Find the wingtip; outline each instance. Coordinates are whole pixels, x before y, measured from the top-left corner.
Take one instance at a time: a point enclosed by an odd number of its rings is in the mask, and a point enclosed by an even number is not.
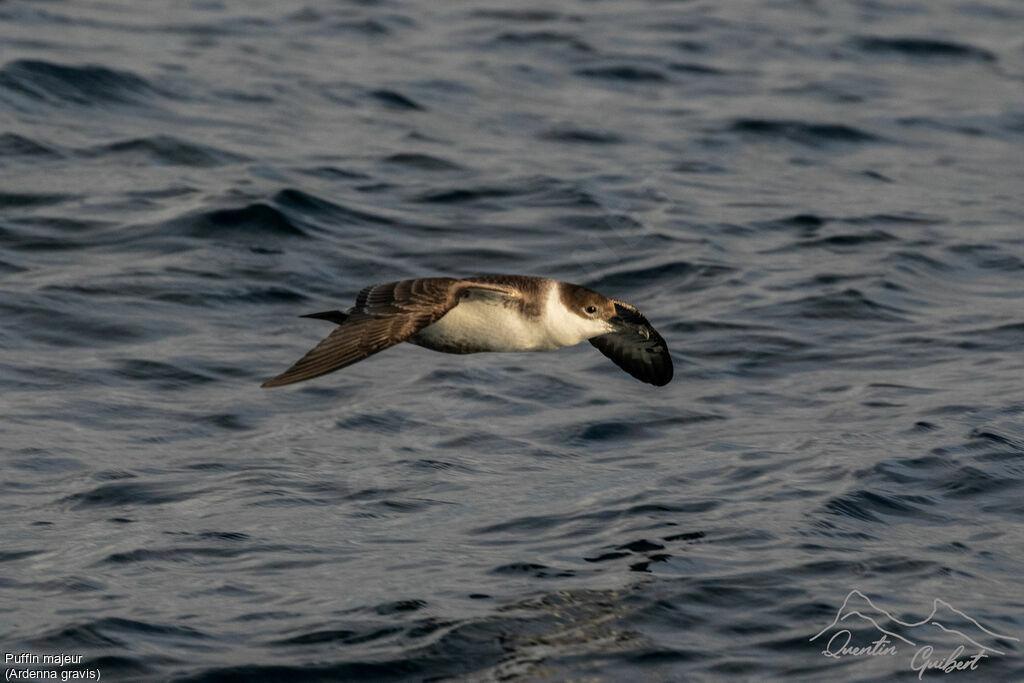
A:
[[[260,386],[262,389],[279,387],[299,381],[288,377],[287,378],[288,372],[286,372],[269,379],[263,382]]]
[[[274,377],[263,382],[260,386],[262,389],[279,387],[299,382],[311,377],[301,377],[289,376],[290,372],[286,372]]]
[[[663,372],[663,377],[659,377],[657,382],[652,382],[653,385],[658,387],[665,386],[673,380],[674,376],[674,366],[670,355],[666,354],[665,358],[666,366]]]

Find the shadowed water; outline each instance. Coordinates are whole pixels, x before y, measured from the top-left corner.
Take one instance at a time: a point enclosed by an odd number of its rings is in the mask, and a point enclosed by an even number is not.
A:
[[[816,639],[854,588],[890,614],[881,618],[907,640],[939,598],[988,628],[980,632],[960,613],[936,612],[991,650],[975,671],[951,672],[949,680],[1021,680],[1024,631],[1024,205],[1024,8],[1009,0],[719,3],[709,2],[228,2],[13,2],[0,3],[0,591],[0,642],[5,653],[72,653],[107,680],[918,680],[902,640],[898,656],[827,658]],[[350,305],[363,285],[415,276],[461,276],[484,272],[537,274],[580,283],[637,305],[670,344],[676,379],[660,390],[633,380],[587,344],[547,354],[450,356],[405,344],[338,373],[290,388],[259,390],[332,328],[297,315]],[[860,622],[853,640],[866,645],[879,635]]]

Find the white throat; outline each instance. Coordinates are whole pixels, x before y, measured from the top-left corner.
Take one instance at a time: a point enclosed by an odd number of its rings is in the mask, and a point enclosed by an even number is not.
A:
[[[604,334],[614,329],[606,320],[589,318],[569,309],[563,304],[560,294],[560,283],[552,282],[546,298],[541,321],[554,348],[574,345],[598,335]]]

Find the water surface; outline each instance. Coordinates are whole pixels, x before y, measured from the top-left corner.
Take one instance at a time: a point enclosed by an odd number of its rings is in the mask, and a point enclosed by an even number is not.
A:
[[[106,680],[808,680],[917,680],[909,656],[826,658],[811,637],[827,626],[853,588],[907,622],[925,618],[938,597],[1006,638],[979,636],[996,654],[953,680],[1021,680],[1024,630],[1024,361],[1024,103],[1024,8],[1008,0],[901,2],[568,2],[527,5],[486,2],[129,2],[125,0],[0,3],[0,492],[0,642],[5,652],[77,654]],[[677,378],[661,390],[632,380],[588,345],[548,354],[447,356],[406,344],[323,379],[271,392],[258,389],[331,330],[298,314],[349,306],[363,285],[411,276],[531,273],[580,283],[639,306],[670,343]],[[863,644],[876,638],[862,623],[853,634]]]

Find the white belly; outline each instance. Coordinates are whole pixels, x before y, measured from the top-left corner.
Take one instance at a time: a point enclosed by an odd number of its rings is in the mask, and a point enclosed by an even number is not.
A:
[[[552,350],[563,346],[555,341],[541,320],[524,318],[515,307],[506,307],[499,299],[482,298],[466,298],[433,324],[423,329],[409,341],[428,348],[452,353],[542,351]]]

